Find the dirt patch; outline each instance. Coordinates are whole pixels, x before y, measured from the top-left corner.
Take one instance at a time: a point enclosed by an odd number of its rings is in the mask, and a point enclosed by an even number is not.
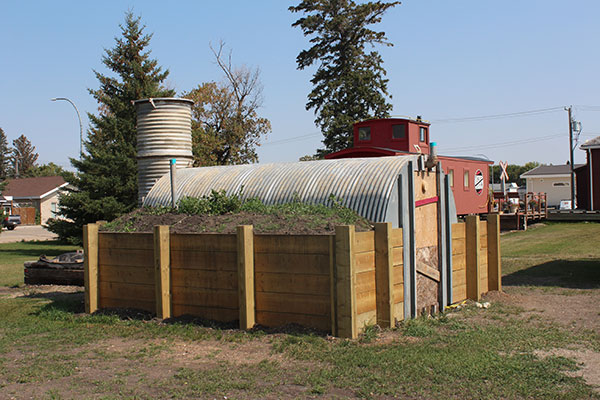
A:
[[[0,286],[0,297],[10,298],[25,297],[37,297],[51,299],[55,299],[67,296],[70,296],[75,293],[83,294],[84,288],[79,286],[46,285],[23,285],[25,286],[11,287],[4,287]]]
[[[575,377],[581,377],[585,380],[587,384],[593,387],[594,391],[600,394],[600,354],[591,350],[581,349],[577,350],[569,349],[554,349],[550,351],[536,351],[535,354],[539,357],[558,356],[573,359],[578,363],[579,369],[575,371],[570,371],[566,372],[567,375]]]
[[[255,233],[284,234],[306,234],[310,235],[323,234],[333,234],[336,226],[349,224],[337,215],[319,215],[286,213],[262,214],[246,212],[241,212],[233,214],[217,215],[194,215],[171,213],[167,213],[159,215],[153,215],[142,210],[138,210],[119,218],[101,229],[108,231],[133,232],[152,232],[155,225],[168,225],[172,233],[200,233],[205,232],[231,234],[235,233],[238,225],[253,225]],[[364,219],[360,218],[354,223],[357,231],[368,231],[373,229],[372,225]]]

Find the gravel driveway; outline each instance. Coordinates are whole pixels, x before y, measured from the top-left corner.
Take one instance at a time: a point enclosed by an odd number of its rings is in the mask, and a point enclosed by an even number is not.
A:
[[[15,229],[11,231],[4,229],[3,228],[0,234],[0,243],[8,243],[24,241],[32,241],[39,240],[37,241],[52,240],[58,238],[55,234],[48,231],[39,225],[18,225]]]

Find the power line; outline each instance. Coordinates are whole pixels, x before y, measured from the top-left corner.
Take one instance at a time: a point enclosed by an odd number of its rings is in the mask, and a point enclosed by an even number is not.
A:
[[[264,143],[261,143],[261,148],[262,146],[273,145],[277,145],[289,143],[304,140],[313,137],[319,136],[322,134],[319,132],[313,132],[313,133],[302,135],[292,137],[275,141],[268,142]]]
[[[445,148],[440,144],[440,150],[452,152],[459,151],[465,151],[483,149],[490,149],[502,147],[508,147],[516,145],[533,143],[538,142],[542,140],[546,140],[564,137],[564,134],[558,134],[554,135],[550,135],[512,141],[495,143],[484,145],[475,145],[459,147],[451,148]]]
[[[527,116],[536,115],[554,112],[563,110],[563,107],[553,107],[549,108],[533,110],[517,112],[491,115],[456,118],[435,119],[431,121],[438,124],[441,123],[467,122],[489,120],[507,118]]]

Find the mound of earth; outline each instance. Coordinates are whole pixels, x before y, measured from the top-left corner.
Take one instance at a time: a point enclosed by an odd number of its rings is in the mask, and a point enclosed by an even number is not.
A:
[[[350,224],[339,215],[320,215],[287,213],[275,214],[263,214],[247,212],[243,212],[220,215],[193,215],[177,213],[166,213],[158,215],[141,210],[137,210],[118,218],[110,223],[103,226],[101,231],[122,232],[152,232],[155,225],[168,225],[172,233],[202,233],[202,232],[231,234],[236,232],[236,227],[240,225],[253,225],[255,233],[261,234],[333,234],[336,226]],[[365,218],[358,217],[354,223],[357,232],[373,230],[373,226]]]

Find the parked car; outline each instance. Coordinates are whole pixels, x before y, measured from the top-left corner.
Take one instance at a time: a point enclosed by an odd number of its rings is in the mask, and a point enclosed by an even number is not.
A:
[[[9,230],[13,230],[17,227],[16,226],[21,224],[21,219],[20,215],[11,215],[4,217],[2,220],[2,227],[4,227],[8,229]]]

